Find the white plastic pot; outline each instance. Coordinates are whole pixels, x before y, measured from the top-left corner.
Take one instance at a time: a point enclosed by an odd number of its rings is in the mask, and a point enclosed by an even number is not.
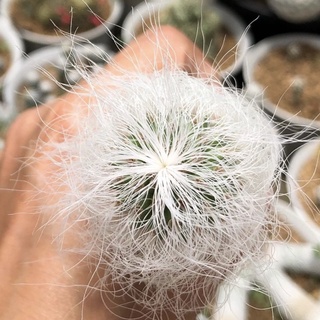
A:
[[[247,30],[247,26],[243,22],[235,13],[223,6],[216,4],[212,5],[212,9],[216,11],[220,17],[223,24],[234,36],[237,42],[236,59],[234,64],[226,69],[221,71],[222,75],[224,78],[230,75],[238,74],[241,70],[243,61],[247,51],[252,44],[253,40],[251,33]],[[121,37],[124,42],[128,43],[136,37],[138,30],[143,26],[143,21],[148,20],[148,17],[155,14],[161,10],[168,7],[174,0],[158,0],[160,1],[142,2],[133,9],[125,18],[123,23],[123,27],[121,31]]]
[[[21,96],[22,95],[31,99],[38,100],[33,95],[38,95],[40,92],[40,88],[36,86],[34,88],[34,92],[27,91],[23,95],[21,92],[21,88],[25,87],[27,81],[38,81],[38,79],[34,79],[30,80],[30,78],[36,78],[44,74],[46,67],[50,66],[64,71],[67,64],[67,56],[64,48],[60,46],[52,46],[47,46],[34,51],[20,64],[15,66],[9,76],[5,79],[3,87],[3,99],[5,104],[10,108],[12,117],[14,117],[26,108],[24,104],[19,103]],[[84,45],[74,47],[73,50],[77,56],[81,57],[92,56],[101,60],[102,63],[111,59],[114,53],[110,48],[103,44],[93,46],[92,44],[82,44]],[[67,78],[71,85],[80,79],[79,73],[74,69],[74,74]],[[50,81],[50,74],[46,83],[43,82],[44,90],[50,90],[50,85],[58,86],[52,78]],[[55,96],[50,97],[50,92],[48,98],[54,99]],[[43,102],[47,102],[50,100],[42,101]],[[75,77],[78,79],[71,79]]]
[[[120,19],[124,9],[124,5],[123,0],[110,0],[112,5],[112,9],[111,13],[109,17],[105,22],[98,26],[94,28],[76,35],[79,40],[81,39],[88,40],[94,43],[104,43],[108,38],[108,30],[112,30],[114,26],[118,23]],[[44,46],[49,45],[62,44],[60,43],[70,42],[71,40],[62,35],[46,35],[37,33],[24,29],[18,29],[19,32],[24,40],[26,44],[27,51],[29,52]],[[1,13],[5,16],[12,21],[10,16],[10,12],[11,0],[1,0]]]
[[[320,121],[314,121],[289,112],[281,108],[281,101],[277,104],[272,103],[269,99],[263,96],[263,93],[265,89],[254,77],[254,71],[256,70],[257,66],[267,55],[271,50],[287,46],[288,45],[293,42],[305,43],[320,50],[320,37],[316,35],[301,33],[294,33],[290,34],[282,34],[266,38],[257,43],[249,49],[246,55],[243,66],[243,75],[245,82],[246,90],[248,97],[257,99],[266,111],[273,116],[277,117],[280,121],[284,121],[302,128],[308,127],[309,128],[320,129]]]
[[[302,0],[304,1],[298,0],[267,0],[267,3],[277,16],[278,16],[282,19],[292,23],[306,23],[314,20],[318,18],[320,14],[320,2],[317,0]]]
[[[248,292],[253,288],[251,284],[258,284],[261,290],[270,297],[270,299],[279,311],[289,320],[316,320],[319,318],[320,306],[317,300],[308,293],[286,274],[285,270],[290,270],[293,272],[306,274],[319,277],[320,273],[320,259],[315,253],[315,246],[320,240],[320,232],[306,220],[304,215],[297,214],[289,204],[283,200],[278,200],[276,208],[279,218],[288,226],[299,234],[304,243],[294,243],[276,242],[270,245],[266,250],[266,264],[257,270],[248,265],[248,269],[243,272],[238,279],[231,279],[230,283],[227,282],[219,288],[216,302],[219,309],[213,311],[213,316],[210,320],[247,320],[249,311]]]
[[[299,186],[297,182],[299,177],[299,174],[302,169],[306,167],[307,163],[311,157],[313,157],[317,149],[320,148],[320,139],[312,139],[297,150],[292,157],[289,164],[288,170],[287,185],[289,197],[293,207],[296,212],[313,226],[313,229],[318,231],[319,235],[320,235],[320,228],[306,212],[301,197],[300,198],[301,193],[299,190]],[[320,236],[318,240],[320,243]]]
[[[11,59],[9,68],[6,71],[0,78],[0,85],[2,88],[4,80],[9,77],[13,70],[16,66],[21,64],[23,59],[24,46],[23,42],[19,36],[18,32],[16,30],[7,18],[0,16],[0,37],[5,41],[8,46],[8,49],[10,53]],[[13,111],[11,107],[5,104],[1,104],[0,111],[0,122],[5,123],[11,119],[12,113]]]
[[[255,99],[260,106],[269,116],[275,124],[281,136],[283,137],[285,157],[285,162],[289,161],[294,151],[307,141],[320,135],[320,121],[312,120],[290,112],[281,107],[281,100],[276,104],[270,101],[264,94],[265,89],[254,77],[254,72],[259,64],[268,54],[272,50],[284,47],[291,43],[296,42],[309,45],[320,49],[320,39],[319,35],[304,33],[291,33],[287,34],[280,34],[263,39],[250,48],[247,53],[243,65],[243,76],[245,84],[245,91],[249,99]],[[284,94],[287,88],[283,88]],[[272,70],[272,72],[277,72],[277,70]]]
[[[7,71],[6,73],[9,73],[12,68],[13,65],[21,60],[23,55],[24,47],[23,43],[17,31],[7,18],[6,18],[2,16],[0,18],[0,37],[6,42],[11,58],[11,65]],[[3,74],[0,79],[1,82],[6,75],[6,74]]]

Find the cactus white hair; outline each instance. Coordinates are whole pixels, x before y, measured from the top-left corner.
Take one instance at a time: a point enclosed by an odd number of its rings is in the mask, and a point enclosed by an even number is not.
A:
[[[54,207],[55,217],[66,222],[62,225],[67,229],[70,225],[79,221],[86,221],[85,227],[78,235],[83,241],[81,252],[97,261],[105,269],[98,284],[103,288],[105,281],[110,280],[152,312],[168,308],[179,317],[185,310],[193,310],[205,304],[204,299],[211,299],[218,285],[249,262],[257,262],[263,252],[270,225],[274,220],[272,209],[274,198],[273,187],[279,173],[280,153],[280,142],[270,122],[253,102],[248,101],[240,94],[219,85],[210,79],[197,78],[173,67],[166,67],[161,70],[146,74],[137,72],[115,77],[103,69],[95,77],[87,78],[89,86],[82,94],[93,97],[87,106],[88,112],[80,121],[74,134],[66,136],[64,141],[54,144],[53,151],[45,155],[50,159],[54,159],[55,170],[52,185],[63,184],[54,188],[55,192],[63,191],[62,199]]]

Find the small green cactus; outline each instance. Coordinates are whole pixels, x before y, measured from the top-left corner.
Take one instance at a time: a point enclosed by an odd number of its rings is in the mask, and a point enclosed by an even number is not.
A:
[[[211,57],[215,56],[218,50],[218,42],[217,34],[221,28],[220,18],[213,8],[204,1],[202,0],[175,0],[168,8],[161,13],[160,20],[160,24],[168,24],[176,27],[180,30],[200,47],[206,53]]]

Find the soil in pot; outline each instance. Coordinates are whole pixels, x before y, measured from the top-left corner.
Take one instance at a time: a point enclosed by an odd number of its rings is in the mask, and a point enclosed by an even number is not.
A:
[[[295,273],[291,271],[286,271],[287,274],[302,288],[308,293],[316,299],[319,300],[320,298],[320,277],[314,276],[308,275],[310,274],[299,273]]]
[[[299,185],[299,197],[302,205],[306,213],[320,226],[320,145],[305,164],[298,174],[297,181]]]
[[[10,15],[15,25],[19,29],[23,29],[41,34],[56,35],[57,28],[65,32],[80,33],[94,28],[101,24],[103,21],[107,20],[111,13],[111,5],[109,0],[91,0],[81,1],[71,0],[67,1],[63,0],[54,1],[48,0],[12,0],[10,8]]]
[[[269,296],[258,286],[257,286],[256,290],[250,290],[248,297],[248,320],[287,320],[288,318],[284,315],[279,313],[279,312]],[[320,298],[320,277],[312,276],[308,274],[300,273],[295,273],[290,271],[286,271],[287,275],[306,292],[318,301]]]
[[[258,285],[248,292],[248,315],[247,320],[288,320],[285,316],[278,311],[277,307],[270,296]],[[319,296],[320,290],[320,280],[317,278],[309,275],[303,274],[299,274],[288,271],[287,274],[302,288],[307,292],[311,294],[315,297]],[[280,222],[279,227],[275,236],[275,241],[285,242],[300,243],[305,242],[303,238],[299,235],[299,233],[292,228],[289,227],[288,223],[283,218],[279,218]]]
[[[277,310],[268,294],[264,293],[262,288],[257,287],[256,290],[251,290],[248,295],[248,315],[247,319],[250,320],[285,320],[281,314]]]
[[[9,68],[11,63],[11,55],[10,50],[8,46],[6,41],[0,37],[0,77],[2,77],[6,72]]]
[[[246,320],[288,320],[285,316],[279,313],[276,305],[268,294],[263,288],[258,285],[253,284],[253,289],[247,292],[247,316]],[[300,242],[304,242],[300,235],[295,230],[290,228],[284,219],[281,218],[279,228],[277,231],[277,235],[271,237],[273,240],[284,242],[290,241],[295,243]],[[295,281],[306,291],[312,294],[313,293],[316,295],[320,290],[320,283],[317,277],[314,281],[314,278],[307,275],[303,275],[290,273],[294,281]]]
[[[320,87],[318,76],[320,72],[320,50],[304,43],[297,43],[293,42],[289,45],[281,48],[272,49],[259,63],[254,73],[254,79],[265,88],[264,96],[274,104],[291,113],[309,119],[320,121],[320,101],[319,97]]]

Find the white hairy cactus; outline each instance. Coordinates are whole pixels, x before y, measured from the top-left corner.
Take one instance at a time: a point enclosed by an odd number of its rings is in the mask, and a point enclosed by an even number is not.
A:
[[[101,280],[101,286],[107,278],[118,284],[139,303],[154,311],[167,307],[172,309],[179,317],[180,312],[197,308],[197,297],[211,299],[213,293],[222,281],[250,261],[255,263],[261,254],[273,221],[272,207],[274,198],[273,186],[279,172],[280,142],[270,122],[253,102],[247,101],[242,95],[220,86],[215,81],[192,77],[181,70],[167,68],[148,74],[132,74],[116,77],[102,70],[98,76],[89,80],[90,87],[85,94],[96,98],[88,107],[89,115],[82,119],[77,133],[54,146],[53,154],[49,155],[60,168],[52,185],[58,181],[63,184],[63,197],[55,211],[60,218],[65,219],[67,225],[76,221],[88,221],[86,228],[79,236],[83,237],[83,253],[96,259],[106,268]]]
[[[310,21],[316,19],[320,14],[320,0],[268,0],[268,4],[277,15],[283,19],[290,22],[295,23],[301,23]]]

